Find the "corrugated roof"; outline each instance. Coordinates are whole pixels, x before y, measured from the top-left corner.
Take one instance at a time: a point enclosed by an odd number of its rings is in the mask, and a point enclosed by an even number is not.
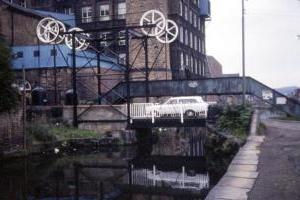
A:
[[[52,68],[53,68],[54,64],[54,58],[51,54],[52,48],[53,50],[53,45],[38,45],[34,46],[16,46],[12,47],[12,53],[15,55],[20,55],[15,57],[12,61],[12,65],[13,69],[22,69],[23,65],[27,69]],[[65,45],[56,45],[56,52],[57,50],[56,59],[56,67],[72,67],[72,50]],[[77,51],[76,54],[76,64],[78,68],[83,67],[93,67],[97,66],[97,57],[96,53],[89,51]],[[118,64],[118,59],[109,57],[101,54],[100,59],[100,66],[103,68],[110,69],[118,71],[123,71],[124,67]],[[34,54],[39,51],[39,56]]]
[[[75,27],[75,16],[73,15],[68,15],[60,13],[51,12],[38,10],[34,10],[37,12],[43,15],[55,18],[56,19],[72,27]]]

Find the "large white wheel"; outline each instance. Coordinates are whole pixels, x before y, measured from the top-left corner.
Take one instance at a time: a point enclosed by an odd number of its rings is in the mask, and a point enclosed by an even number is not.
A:
[[[58,23],[59,27],[59,34],[55,41],[51,43],[58,44],[64,41],[65,37],[65,34],[62,34],[66,32],[66,28],[64,24],[61,22],[57,20],[55,21]]]
[[[54,42],[57,38],[58,37],[60,28],[58,23],[55,19],[51,18],[44,18],[38,23],[36,31],[38,39],[44,43],[49,43]]]
[[[140,21],[140,26],[147,25],[156,25],[156,27],[146,28],[142,28],[142,32],[146,35],[151,36],[157,36],[163,33],[163,32],[165,28],[166,21],[165,17],[163,13],[157,10],[150,10],[146,12],[145,12],[142,17]]]
[[[167,21],[164,32],[156,37],[158,41],[162,43],[167,44],[174,42],[178,36],[179,30],[177,25],[174,21],[170,20],[167,20]]]
[[[75,49],[78,50],[82,50],[87,49],[87,48],[89,44],[86,40],[89,38],[89,34],[83,33],[79,33],[81,34],[76,34],[75,39]],[[65,42],[67,46],[71,49],[73,48],[72,39],[72,34],[67,34],[65,37]],[[68,32],[75,32],[84,31],[81,28],[75,27],[70,29],[69,28]]]

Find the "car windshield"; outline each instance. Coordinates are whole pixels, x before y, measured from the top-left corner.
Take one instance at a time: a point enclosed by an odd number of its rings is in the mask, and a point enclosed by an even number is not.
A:
[[[176,104],[177,102],[177,100],[175,99],[171,99],[169,100],[164,104]]]

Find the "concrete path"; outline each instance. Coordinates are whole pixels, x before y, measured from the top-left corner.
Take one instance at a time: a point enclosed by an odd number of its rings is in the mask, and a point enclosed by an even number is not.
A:
[[[267,126],[265,143],[262,147],[258,167],[259,175],[252,190],[248,194],[248,199],[253,200],[300,200],[300,122],[291,122],[283,121],[269,120],[264,122]]]
[[[216,200],[220,199],[235,200],[243,200],[248,198],[248,192],[252,189],[257,178],[259,174],[257,170],[258,168],[260,149],[261,146],[264,141],[265,136],[255,136],[258,123],[258,111],[255,111],[252,120],[250,134],[245,145],[241,148],[235,157],[232,161],[226,173],[215,187],[211,190],[205,200]]]
[[[259,174],[257,171],[258,167],[258,163],[260,151],[260,147],[264,140],[264,136],[250,136],[247,141],[247,142],[239,151],[231,163],[226,173],[219,182],[210,192],[206,199],[207,200],[216,200],[220,199],[235,200],[246,200],[248,197],[247,193],[251,190]]]

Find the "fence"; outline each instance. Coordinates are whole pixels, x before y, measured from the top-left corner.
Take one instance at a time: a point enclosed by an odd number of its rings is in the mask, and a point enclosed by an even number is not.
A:
[[[131,122],[136,119],[151,119],[152,123],[155,123],[155,120],[159,118],[180,118],[180,122],[183,123],[185,118],[206,118],[208,110],[207,106],[200,106],[200,105],[196,107],[194,104],[193,106],[186,104],[179,104],[171,105],[173,104],[162,105],[158,105],[151,103],[134,103],[130,105],[130,108]],[[190,113],[192,115],[189,115],[189,111]]]

